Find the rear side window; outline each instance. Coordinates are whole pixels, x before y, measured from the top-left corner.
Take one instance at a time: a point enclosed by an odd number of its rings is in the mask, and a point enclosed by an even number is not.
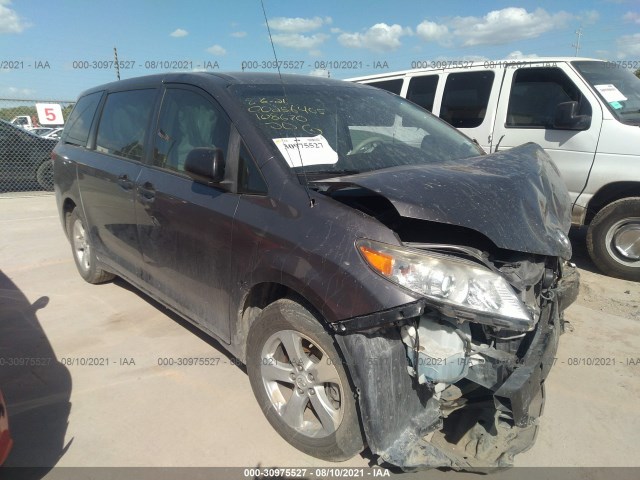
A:
[[[81,146],[86,146],[94,116],[103,92],[95,92],[79,99],[67,121],[62,140],[63,142]]]
[[[140,161],[143,155],[144,139],[153,107],[156,93],[156,89],[145,89],[111,93],[107,97],[98,128],[96,144],[96,150],[105,153],[116,155],[134,160]]]
[[[410,81],[407,94],[407,99],[427,110],[432,111],[434,102],[435,94],[438,83],[438,75],[429,75],[427,76],[412,77]]]
[[[556,109],[559,103],[577,101],[579,105],[578,115],[591,115],[592,111],[591,106],[576,86],[560,68],[524,68],[515,72],[509,101],[506,124],[507,127],[544,128],[553,128]]]
[[[392,80],[388,80],[371,82],[365,84],[376,87],[390,92],[399,95],[402,89],[403,79],[396,79]]]
[[[494,73],[490,71],[455,73],[448,75],[445,85],[440,113],[440,118],[457,128],[474,128],[481,125],[485,117],[490,94],[494,79]]]

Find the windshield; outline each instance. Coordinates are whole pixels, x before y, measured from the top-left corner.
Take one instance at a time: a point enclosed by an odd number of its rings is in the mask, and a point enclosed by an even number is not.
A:
[[[236,85],[231,89],[239,98],[245,110],[266,136],[277,148],[290,167],[310,180],[324,177],[351,174],[405,165],[442,164],[483,154],[482,149],[466,137],[421,108],[402,98],[379,89],[358,87],[345,83],[345,85],[285,85],[286,96],[281,85]]]
[[[620,122],[632,125],[640,125],[640,79],[629,70],[624,68],[616,62],[576,61],[572,63],[585,80],[591,85],[609,108],[609,109]]]

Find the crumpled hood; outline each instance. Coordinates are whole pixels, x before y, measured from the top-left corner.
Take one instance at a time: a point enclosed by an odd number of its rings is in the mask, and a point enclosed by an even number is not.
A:
[[[571,246],[566,236],[570,227],[570,200],[566,187],[550,157],[537,144],[529,143],[498,153],[457,161],[451,164],[439,165],[404,166],[341,177],[334,180],[363,187],[382,195],[390,201],[401,216],[466,227],[484,234],[498,247],[511,250],[565,258],[571,258]]]

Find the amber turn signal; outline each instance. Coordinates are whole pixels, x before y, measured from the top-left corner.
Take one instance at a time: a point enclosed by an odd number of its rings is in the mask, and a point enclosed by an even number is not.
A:
[[[388,276],[392,275],[393,259],[391,256],[372,249],[366,246],[361,245],[359,248],[365,258],[372,267],[383,275]]]

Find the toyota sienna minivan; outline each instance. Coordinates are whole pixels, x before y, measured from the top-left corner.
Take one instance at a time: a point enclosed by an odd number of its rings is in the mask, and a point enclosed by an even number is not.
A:
[[[511,465],[514,455],[532,446],[544,400],[543,383],[551,367],[563,325],[563,311],[577,296],[578,281],[567,236],[570,223],[570,201],[558,171],[545,152],[533,143],[488,155],[473,141],[411,102],[381,89],[334,80],[292,75],[187,73],[148,76],[100,86],[81,93],[54,154],[55,192],[60,215],[80,275],[91,284],[121,277],[220,341],[246,368],[256,399],[273,428],[293,446],[310,455],[332,461],[345,461],[367,447],[382,460],[407,470],[430,467],[473,468]]]

